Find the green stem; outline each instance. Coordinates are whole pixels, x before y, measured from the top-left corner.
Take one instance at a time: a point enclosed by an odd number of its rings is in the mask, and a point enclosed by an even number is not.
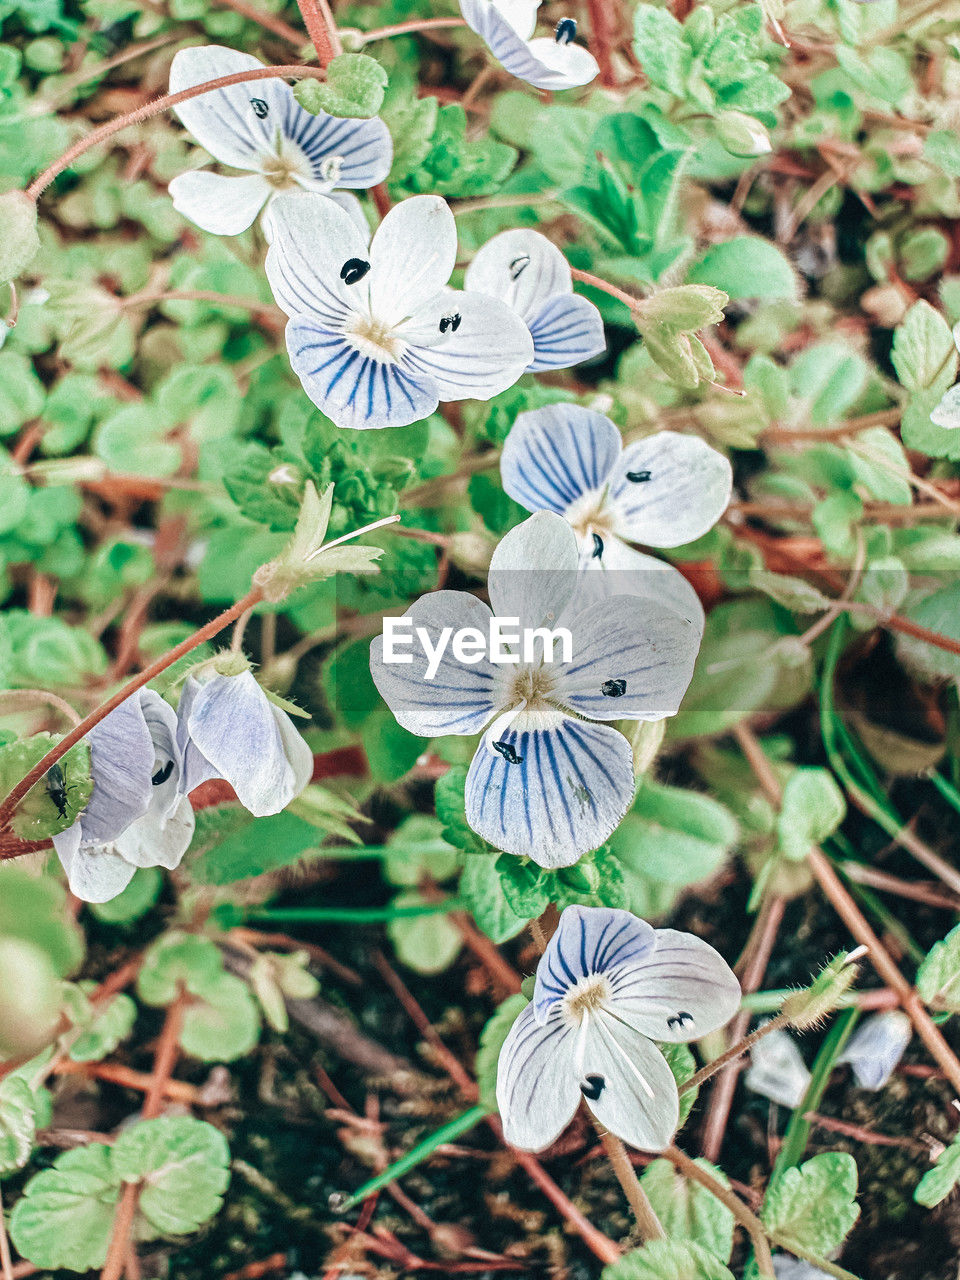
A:
[[[342,1198],[339,1193],[330,1197],[330,1208],[337,1213],[345,1213],[419,1165],[443,1144],[457,1139],[480,1123],[490,1111],[484,1104],[477,1104],[445,1124],[392,1164],[353,1193]]]

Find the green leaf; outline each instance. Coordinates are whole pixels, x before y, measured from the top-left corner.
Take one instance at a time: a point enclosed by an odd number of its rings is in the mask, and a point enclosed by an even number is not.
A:
[[[679,1086],[696,1073],[697,1065],[693,1053],[687,1044],[681,1043],[659,1042],[657,1046],[665,1059],[676,1081]],[[691,1088],[679,1095],[679,1114],[678,1129],[684,1125],[696,1101],[699,1092],[699,1088]]]
[[[658,1159],[651,1163],[639,1180],[670,1240],[697,1244],[710,1251],[722,1262],[728,1262],[732,1253],[735,1222],[732,1212],[705,1188],[683,1177],[667,1159]],[[706,1171],[725,1187],[729,1186],[728,1180],[721,1170],[702,1157],[693,1162]]]
[[[149,1228],[138,1233],[144,1238],[166,1235],[183,1235],[194,1230],[212,1217],[219,1209],[230,1178],[230,1152],[224,1136],[211,1125],[188,1116],[174,1116],[144,1121],[122,1131],[113,1149],[114,1172],[123,1182],[141,1182],[138,1209]]]
[[[467,770],[463,767],[455,767],[448,770],[436,783],[434,793],[437,817],[443,825],[443,836],[450,844],[466,853],[483,853],[486,849],[485,842],[469,826],[465,813],[465,785]]]
[[[812,845],[818,844],[836,831],[846,815],[845,799],[833,776],[827,769],[818,767],[798,767],[789,777],[784,788],[782,805],[776,822],[780,846],[785,855],[795,861],[804,861]]]
[[[214,885],[228,884],[289,865],[318,847],[322,836],[314,825],[291,813],[285,812],[248,821],[220,842],[209,847],[191,864],[191,874],[202,883]]]
[[[40,416],[45,400],[45,392],[43,384],[37,376],[28,357],[12,350],[0,351],[0,435],[11,434],[32,419]]]
[[[141,999],[149,1005],[164,1006],[172,1002],[182,989],[193,995],[202,995],[223,972],[223,957],[210,938],[171,929],[147,949],[137,980],[137,990]]]
[[[222,971],[216,977],[203,981],[197,999],[189,1004],[185,1012],[180,1040],[184,1052],[205,1062],[229,1062],[243,1057],[253,1049],[259,1040],[261,1023],[257,1005],[248,987],[240,978]]]
[[[36,1114],[34,1094],[26,1081],[19,1076],[9,1075],[0,1082],[0,1174],[24,1167],[32,1154],[36,1130]]]
[[[381,109],[388,80],[387,72],[376,59],[364,54],[354,53],[343,53],[328,63],[326,83],[311,78],[297,81],[293,90],[295,98],[304,109],[313,114],[324,112],[333,116],[351,118],[371,118]]]
[[[70,1048],[69,1058],[76,1062],[99,1061],[111,1053],[130,1033],[136,1020],[137,1010],[135,1002],[127,995],[120,993],[108,1001],[95,1006],[92,1019],[86,1024],[82,1033]]]
[[[936,942],[918,969],[916,980],[917,990],[924,1002],[938,1010],[945,1010],[955,1013],[960,1012],[960,924],[941,941]]]
[[[733,1273],[713,1254],[698,1244],[665,1239],[648,1242],[640,1249],[627,1254],[617,1262],[607,1265],[601,1273],[601,1280],[734,1280]]]
[[[691,268],[687,276],[688,282],[711,285],[734,298],[784,298],[796,300],[798,291],[797,277],[793,268],[781,251],[768,241],[756,236],[740,236],[719,243],[706,251]]]
[[[944,173],[953,178],[960,178],[960,139],[953,130],[935,130],[928,133],[924,142],[923,153],[924,159],[940,168]]]
[[[490,1111],[497,1112],[496,1088],[497,1070],[500,1051],[516,1019],[529,1002],[526,996],[518,993],[509,997],[499,1005],[496,1011],[487,1021],[482,1031],[475,1061],[475,1072],[480,1094],[480,1100]]]
[[[798,1168],[788,1168],[768,1188],[761,1215],[765,1224],[779,1236],[788,1248],[793,1243],[820,1256],[828,1256],[838,1249],[858,1218],[860,1210],[856,1203],[857,1167],[854,1158],[846,1152],[827,1152],[815,1156]]]
[[[453,963],[463,944],[462,935],[446,914],[435,913],[430,915],[411,917],[397,917],[388,921],[387,930],[400,961],[416,972],[427,975],[441,973]],[[395,896],[391,905],[397,907],[422,906],[427,900],[415,889]]]
[[[119,895],[105,903],[89,904],[88,908],[97,919],[112,924],[128,924],[140,918],[156,903],[164,883],[163,871],[156,867],[138,868],[129,884]]]
[[[909,391],[918,392],[936,389],[939,398],[953,382],[957,368],[957,351],[950,328],[943,316],[922,299],[911,307],[902,323],[895,330],[891,358],[900,383]]]
[[[51,877],[40,878],[17,866],[9,865],[3,868],[3,891],[0,895],[0,937],[23,940],[45,952],[49,958],[57,975],[62,978],[77,970],[84,953],[83,935],[68,914],[66,891]]]
[[[641,3],[634,13],[634,50],[646,76],[652,84],[679,97],[685,97],[692,58],[692,51],[685,41],[682,26],[667,9]]]
[[[37,228],[37,203],[19,191],[8,191],[0,196],[0,223],[3,227],[3,235],[0,239],[0,283],[14,280],[29,266],[39,250],[40,244]],[[4,52],[8,60],[11,53],[17,56],[16,51],[4,45]],[[4,79],[10,76],[10,63],[6,61]],[[0,387],[4,381],[0,375]]]
[[[477,924],[495,943],[499,944],[516,935],[527,924],[527,918],[519,915],[512,909],[503,891],[501,877],[496,867],[497,857],[492,851],[476,854],[467,854],[458,887],[458,896],[462,898]]]
[[[941,1152],[934,1167],[925,1172],[914,1192],[914,1200],[928,1208],[932,1208],[944,1200],[953,1190],[960,1179],[960,1140],[956,1139]]]
[[[63,799],[65,814],[60,816],[57,803],[50,793],[45,780],[38,782],[18,805],[12,824],[14,832],[22,839],[44,839],[60,833],[73,824],[90,799],[93,789],[88,745],[81,741],[65,753],[58,762],[65,790]],[[61,740],[61,735],[42,733],[0,747],[0,793],[5,794]]]
[[[80,1272],[102,1267],[106,1258],[119,1191],[119,1181],[113,1169],[111,1149],[103,1144],[92,1143],[61,1154],[51,1168],[36,1175],[27,1184],[11,1215],[10,1236],[19,1253],[40,1268],[65,1268]]]

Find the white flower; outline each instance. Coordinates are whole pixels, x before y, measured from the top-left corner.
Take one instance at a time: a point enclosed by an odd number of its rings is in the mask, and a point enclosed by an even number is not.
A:
[[[811,1075],[804,1062],[796,1043],[786,1031],[778,1030],[770,1032],[755,1043],[750,1050],[751,1063],[744,1077],[747,1088],[781,1105],[794,1109],[801,1104],[811,1080]]]
[[[493,54],[508,72],[540,89],[559,90],[588,84],[598,75],[598,63],[586,48],[573,43],[578,26],[573,19],[564,17],[557,23],[552,37],[533,38],[541,0],[460,0],[461,12],[468,26],[485,41]]]
[[[837,1064],[850,1064],[859,1087],[875,1091],[882,1089],[886,1085],[912,1039],[912,1025],[909,1017],[903,1010],[889,1010],[869,1016],[858,1026],[837,1059]]]
[[[182,759],[176,740],[177,715],[170,706],[155,692],[144,688],[124,701],[92,729],[85,739],[90,744],[93,791],[89,804],[72,826],[52,839],[73,893],[84,901],[108,902],[126,887],[138,866],[177,867],[193,837],[194,813],[180,787]]]
[[[382,120],[341,119],[321,113],[313,115],[299,106],[288,83],[276,78],[241,83],[191,98],[174,108],[182,123],[218,162],[249,172],[249,176],[222,176],[204,169],[181,174],[169,184],[175,208],[206,231],[226,235],[238,234],[250,226],[262,208],[280,191],[301,189],[330,196],[338,188],[366,189],[385,179],[392,164],[392,140]],[[172,60],[169,88],[172,94],[219,77],[262,67],[261,61],[249,55],[219,45],[181,49]],[[334,196],[338,200],[357,206],[354,197]]]
[[[742,994],[737,979],[716,950],[693,935],[669,929],[655,929],[625,910],[571,906],[564,911],[558,928],[538,964],[533,1001],[521,1012],[502,1047],[498,1063],[497,1098],[506,1142],[525,1150],[540,1151],[553,1143],[573,1117],[583,1097],[598,1122],[635,1148],[661,1151],[673,1140],[679,1114],[677,1081],[655,1042],[676,1043],[698,1039],[723,1025],[737,1012]]]
[[[270,222],[272,239],[266,260],[267,274],[277,302],[290,318],[286,331],[290,360],[310,399],[340,427],[371,428],[405,425],[426,418],[443,401],[471,398],[485,400],[511,386],[533,359],[533,343],[525,323],[503,302],[478,293],[456,291],[446,287],[456,261],[457,239],[453,215],[442,198],[421,195],[402,201],[389,212],[369,243],[356,224],[329,200],[285,196],[274,201]]]
[[[501,459],[501,476],[505,492],[529,511],[550,510],[562,515],[577,533],[582,568],[602,571],[611,581],[592,583],[598,595],[620,592],[665,600],[702,629],[704,613],[694,590],[681,574],[664,562],[636,551],[629,543],[637,542],[654,547],[676,547],[702,536],[717,522],[730,500],[733,474],[728,460],[698,437],[663,430],[624,448],[618,427],[603,414],[572,404],[557,404],[519,415],[506,439]]]
[[[632,803],[635,787],[632,749],[623,734],[601,721],[659,719],[675,713],[690,681],[699,644],[698,630],[667,605],[633,596],[613,596],[581,610],[575,595],[584,575],[579,574],[576,535],[562,517],[543,511],[509,532],[494,551],[488,579],[492,616],[519,620],[520,631],[563,624],[572,636],[572,661],[547,660],[542,647],[537,661],[495,665],[485,653],[471,666],[458,661],[448,645],[433,679],[427,679],[427,655],[414,646],[410,664],[386,663],[382,636],[371,645],[371,672],[380,692],[403,728],[425,737],[485,732],[466,779],[466,817],[473,829],[500,850],[527,855],[543,867],[566,867],[607,839]],[[440,591],[423,596],[403,615],[429,634],[434,649],[444,629],[490,631],[491,608],[466,592]]]
[[[178,739],[184,762],[183,791],[189,792],[211,778],[223,778],[231,784],[241,804],[257,817],[278,813],[307,786],[312,777],[313,754],[286,713],[272,704],[249,670],[233,676],[216,674],[202,682],[192,676],[187,678],[178,709]]]
[[[517,312],[529,327],[534,343],[534,358],[528,369],[533,372],[566,368],[603,353],[606,347],[602,318],[597,308],[589,300],[574,293],[570,267],[560,250],[544,236],[530,228],[504,231],[490,240],[477,253],[465,274],[465,288],[504,300]]]

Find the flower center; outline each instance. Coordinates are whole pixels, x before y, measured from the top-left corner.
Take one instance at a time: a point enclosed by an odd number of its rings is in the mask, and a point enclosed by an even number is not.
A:
[[[396,360],[400,350],[400,344],[393,331],[393,326],[379,320],[372,316],[360,316],[355,318],[346,332],[363,354],[378,360]]]
[[[589,1016],[598,1014],[605,1008],[612,996],[610,984],[607,978],[601,974],[595,974],[579,980],[570,990],[564,998],[562,1004],[563,1012],[567,1020],[578,1026]]]
[[[547,665],[522,667],[514,675],[508,700],[512,705],[523,701],[527,703],[527,712],[541,711],[553,705],[553,695],[556,682],[554,673]]]
[[[594,542],[594,555],[602,555],[604,540],[613,533],[613,516],[605,501],[606,491],[595,490],[577,499],[565,512],[565,516],[582,540]]]
[[[278,190],[285,190],[297,185],[296,178],[299,172],[299,167],[293,157],[281,155],[271,155],[263,158],[262,169],[263,176],[271,186]]]

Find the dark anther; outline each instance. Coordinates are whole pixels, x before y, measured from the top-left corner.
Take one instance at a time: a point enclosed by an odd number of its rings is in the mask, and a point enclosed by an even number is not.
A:
[[[449,330],[454,332],[460,327],[461,321],[461,317],[460,313],[452,313],[452,314],[441,318],[439,322],[439,330],[443,335]]]
[[[530,255],[521,255],[513,260],[510,264],[510,275],[512,281],[516,281],[530,263]]]
[[[268,114],[269,109],[267,102],[260,98],[251,98],[250,103],[256,116],[263,120]]]
[[[577,24],[575,20],[571,18],[562,18],[557,24],[555,30],[555,39],[558,44],[569,44],[575,38],[577,31]]]
[[[367,261],[356,258],[351,258],[345,262],[340,271],[340,277],[347,285],[352,285],[358,282],[369,272],[371,264]]]
[[[604,549],[604,544],[600,536],[595,531],[592,535],[593,541],[593,548],[592,558],[599,558],[602,556]]]
[[[669,1031],[675,1024],[681,1031],[685,1021],[694,1022],[693,1015],[687,1012],[679,1011],[677,1015],[667,1019],[667,1027]]]
[[[651,478],[651,472],[648,470],[640,470],[642,471],[626,472],[626,478],[630,481],[635,483],[648,482]]]
[[[601,686],[601,691],[604,696],[615,698],[625,695],[627,684],[626,679],[620,678],[605,680]]]
[[[520,764],[523,760],[523,756],[518,756],[513,746],[503,741],[497,741],[492,744],[494,748],[504,759],[509,764]]]
[[[44,782],[47,793],[52,802],[57,809],[59,818],[67,818],[67,789],[62,768],[59,764],[53,764],[45,774]]]
[[[593,1101],[598,1100],[606,1085],[606,1081],[603,1075],[595,1074],[587,1075],[584,1081],[580,1085],[581,1092],[586,1099]]]
[[[173,759],[169,760],[159,769],[152,776],[152,785],[157,786],[161,785],[169,779],[174,767]]]

